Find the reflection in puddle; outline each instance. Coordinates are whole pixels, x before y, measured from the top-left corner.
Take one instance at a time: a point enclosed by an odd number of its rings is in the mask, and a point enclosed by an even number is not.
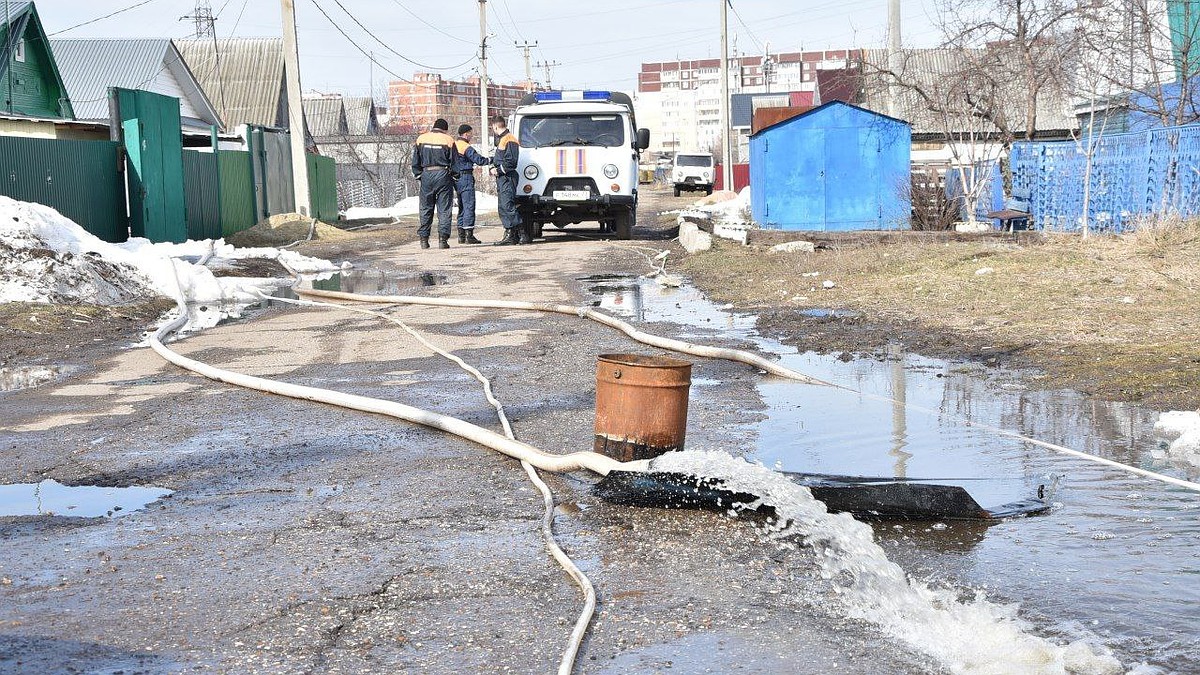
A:
[[[405,291],[417,288],[438,286],[447,283],[448,279],[446,275],[432,272],[408,273],[392,273],[375,270],[351,270],[335,273],[319,279],[306,280],[312,289],[376,295],[392,295],[401,294]]]
[[[18,367],[0,368],[0,392],[13,391],[37,387],[52,381],[58,378],[65,373],[65,368],[61,366],[27,366],[25,367]]]
[[[862,314],[853,310],[841,309],[809,308],[811,309],[804,309],[799,311],[800,314],[811,318],[857,318]]]
[[[757,334],[755,315],[735,313],[712,302],[695,288],[664,289],[651,280],[607,279],[597,287],[598,306],[638,321],[665,321],[689,327],[675,335],[703,342],[725,339],[748,341],[795,370],[882,398],[772,378],[762,378],[757,387],[766,407],[765,420],[747,425],[752,444],[740,450],[769,466],[789,471],[943,479],[938,482],[962,485],[985,507],[1025,498],[1061,477],[1052,513],[980,528],[964,523],[877,524],[876,535],[893,560],[914,576],[969,589],[983,588],[997,600],[1018,603],[1025,618],[1035,621],[1042,633],[1065,639],[1098,638],[1128,663],[1144,662],[1170,671],[1193,672],[1200,636],[1200,499],[1195,495],[975,428],[961,421],[966,418],[1144,468],[1196,481],[1200,469],[1163,458],[1153,431],[1156,414],[1133,405],[1090,400],[1078,392],[1026,390],[999,371],[911,355],[892,347],[886,359],[840,359],[835,355],[806,353]],[[693,388],[692,396],[721,395],[713,386]]]
[[[40,515],[74,517],[118,517],[141,509],[151,503],[173,493],[163,488],[138,486],[130,487],[66,486],[51,479],[37,483],[0,485],[0,516],[23,516]]]

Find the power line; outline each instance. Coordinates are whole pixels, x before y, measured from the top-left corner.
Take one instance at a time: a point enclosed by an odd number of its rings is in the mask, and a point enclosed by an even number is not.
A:
[[[312,0],[312,3],[317,9],[337,31],[350,43],[373,63],[399,80],[411,84],[415,84],[413,81],[397,73],[382,63],[375,59],[374,55],[366,50],[355,40],[339,25],[332,18],[316,0]]]
[[[373,33],[346,8],[340,0],[334,0],[334,3],[356,24],[368,35],[390,52],[405,61],[416,66],[430,70],[441,71],[445,71],[458,69],[474,60],[475,56],[473,55],[461,63],[447,67],[437,67],[422,63],[409,58],[394,49]],[[316,5],[316,0],[313,0],[313,4]]]
[[[101,16],[82,22],[61,30],[48,34],[48,36],[53,36],[73,30],[77,28],[95,23],[151,3],[156,0],[142,0],[142,1],[126,7],[117,10],[108,14]]]
[[[397,0],[391,1],[411,16],[423,24],[446,37],[450,38],[454,40],[475,46],[475,41],[462,38],[454,35],[446,31],[434,24],[430,22]]]
[[[754,43],[760,50],[765,51],[765,47],[748,27],[731,0],[726,0],[736,19]]]

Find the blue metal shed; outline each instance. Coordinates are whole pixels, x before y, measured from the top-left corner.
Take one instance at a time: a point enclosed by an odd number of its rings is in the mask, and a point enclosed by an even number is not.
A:
[[[754,220],[766,228],[789,230],[907,229],[910,225],[911,203],[907,192],[910,184],[911,126],[906,122],[839,101],[833,101],[761,130],[750,139],[751,200]]]

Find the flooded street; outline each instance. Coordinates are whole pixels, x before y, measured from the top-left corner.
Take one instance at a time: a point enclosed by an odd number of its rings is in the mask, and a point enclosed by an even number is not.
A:
[[[754,315],[733,313],[710,302],[693,288],[669,289],[647,280],[584,279],[602,308],[642,321],[665,321],[692,327],[692,338],[716,335],[744,340],[781,357],[783,364],[817,378],[844,385],[864,394],[765,377],[757,386],[766,409],[747,412],[747,446],[727,449],[784,471],[931,479],[965,488],[985,507],[1032,497],[1044,485],[1053,504],[1051,513],[992,524],[948,521],[943,523],[875,522],[876,537],[892,559],[920,580],[970,593],[979,589],[997,603],[1015,603],[1037,633],[1069,641],[1082,639],[1108,645],[1128,667],[1141,663],[1171,672],[1192,672],[1200,645],[1200,501],[1195,494],[966,425],[968,419],[1155,471],[1195,480],[1200,470],[1156,459],[1160,442],[1151,431],[1157,414],[1129,405],[1089,401],[1076,392],[1026,390],[1013,374],[895,352],[882,359],[848,359],[834,355],[805,354],[756,333]],[[693,398],[707,396],[708,386],[694,387]]]

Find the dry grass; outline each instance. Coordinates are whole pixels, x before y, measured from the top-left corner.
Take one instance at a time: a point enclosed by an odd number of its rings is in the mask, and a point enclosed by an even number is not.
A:
[[[843,307],[860,310],[876,321],[913,324],[990,345],[999,350],[1019,352],[1047,370],[1051,379],[1113,398],[1192,401],[1190,408],[1200,404],[1200,249],[1200,222],[1160,222],[1127,236],[1105,236],[1051,235],[1037,244],[1021,246],[993,240],[930,244],[914,241],[819,251],[815,254],[779,254],[723,243],[711,253],[688,258],[685,271],[721,300],[749,306]],[[831,290],[821,289],[826,278],[838,284]]]

